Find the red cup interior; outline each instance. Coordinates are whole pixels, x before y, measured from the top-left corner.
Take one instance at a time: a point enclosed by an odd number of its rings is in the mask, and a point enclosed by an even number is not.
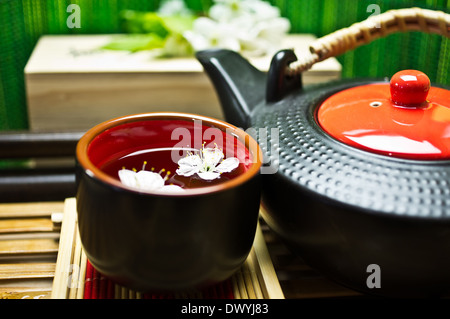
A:
[[[128,154],[147,149],[180,147],[200,149],[205,142],[205,147],[215,147],[216,144],[225,154],[229,154],[239,159],[240,163],[244,163],[247,170],[252,164],[252,157],[249,151],[241,141],[237,138],[218,127],[195,123],[194,121],[178,120],[151,120],[147,121],[140,121],[128,123],[113,127],[95,137],[90,144],[88,148],[88,156],[91,161],[96,167],[101,168],[107,163],[122,157]]]
[[[244,132],[227,123],[205,117],[147,115],[143,114],[114,120],[108,123],[104,123],[92,129],[80,141],[77,151],[77,155],[82,165],[96,176],[113,184],[120,185],[120,181],[102,168],[111,163],[130,154],[151,149],[172,148],[200,149],[204,144],[204,147],[217,147],[222,150],[226,158],[230,156],[237,157],[243,169],[241,175],[221,184],[221,187],[231,187],[256,174],[261,166],[261,152],[254,139]],[[180,150],[179,158],[185,154]],[[154,164],[149,162],[149,166]],[[140,166],[135,168],[139,170]]]

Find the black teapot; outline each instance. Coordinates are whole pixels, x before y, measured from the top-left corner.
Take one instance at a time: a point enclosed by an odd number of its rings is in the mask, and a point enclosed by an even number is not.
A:
[[[364,293],[393,297],[433,297],[446,295],[450,289],[450,90],[430,84],[426,76],[414,70],[399,74],[391,81],[371,79],[340,81],[306,87],[302,86],[301,73],[316,63],[393,32],[416,30],[440,34],[449,37],[450,15],[434,11],[414,8],[390,11],[319,39],[300,62],[292,50],[282,50],[275,54],[267,74],[258,70],[239,54],[225,50],[209,50],[198,52],[197,56],[216,89],[227,121],[245,129],[252,129],[263,151],[266,174],[263,171],[262,216],[274,232],[280,236],[291,250],[324,275],[348,287]]]

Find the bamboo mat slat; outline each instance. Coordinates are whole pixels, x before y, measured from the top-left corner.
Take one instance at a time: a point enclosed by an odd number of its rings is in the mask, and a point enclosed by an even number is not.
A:
[[[14,240],[0,241],[0,257],[17,257],[29,255],[39,255],[58,254],[58,242],[54,239],[49,239],[43,238],[45,239]]]
[[[51,232],[54,230],[53,223],[50,218],[28,218],[24,219],[22,218],[20,219],[8,219],[4,220],[0,219],[0,234],[13,234],[28,232]]]
[[[77,219],[75,198],[71,198],[66,200],[64,206],[64,214],[61,227],[60,239],[57,258],[55,276],[53,283],[52,296],[58,296],[59,298],[66,299],[68,295],[68,290],[71,286],[69,280],[76,276],[71,276],[71,273],[74,269],[73,253],[75,247],[74,243],[77,227],[76,219]]]
[[[40,202],[36,203],[7,203],[0,204],[0,299],[50,299],[52,286],[56,265],[56,259],[58,251],[59,231],[52,216],[63,212],[63,202]]]
[[[55,271],[55,263],[32,263],[34,264],[27,263],[13,263],[9,264],[0,264],[0,280],[19,279],[44,278],[48,278],[53,279]]]
[[[35,287],[30,288],[18,287],[8,287],[6,288],[0,287],[0,299],[50,299],[51,293],[51,287],[47,288]]]
[[[64,207],[64,202],[33,202],[29,203],[0,203],[0,219],[13,218],[49,217],[55,212],[62,212]]]

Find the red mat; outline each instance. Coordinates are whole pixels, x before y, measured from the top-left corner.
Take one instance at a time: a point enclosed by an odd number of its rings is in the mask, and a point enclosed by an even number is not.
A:
[[[84,293],[84,299],[115,299],[115,294],[116,284],[111,280],[104,276],[93,267],[88,260],[86,267],[86,271]],[[234,296],[232,286],[231,279],[212,286],[199,290],[197,295],[202,299],[234,299]],[[167,293],[163,294],[145,293],[141,293],[141,299],[173,299],[177,298],[177,294]]]

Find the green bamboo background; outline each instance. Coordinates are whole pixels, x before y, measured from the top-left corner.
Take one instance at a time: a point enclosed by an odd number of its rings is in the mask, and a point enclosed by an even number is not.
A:
[[[39,37],[44,34],[67,34],[78,33],[83,34],[114,33],[121,32],[117,14],[124,9],[148,11],[157,9],[160,1],[155,0],[0,0],[0,130],[28,129],[25,85],[23,72],[27,61]],[[426,72],[433,82],[450,85],[449,65],[450,47],[450,40],[440,36],[411,32],[403,34],[394,34],[338,57],[343,66],[343,77],[388,77],[400,69],[415,68]],[[450,8],[450,0],[269,0],[272,4],[279,7],[283,16],[287,17],[291,21],[293,33],[312,33],[319,37],[367,18],[373,13],[366,10],[370,4],[378,4],[382,12],[392,9],[408,7],[419,7],[440,10],[448,13]],[[66,11],[68,5],[74,3],[81,7],[81,29],[68,29],[66,22],[69,15]],[[200,12],[212,4],[212,0],[186,0],[187,5],[193,10]]]

